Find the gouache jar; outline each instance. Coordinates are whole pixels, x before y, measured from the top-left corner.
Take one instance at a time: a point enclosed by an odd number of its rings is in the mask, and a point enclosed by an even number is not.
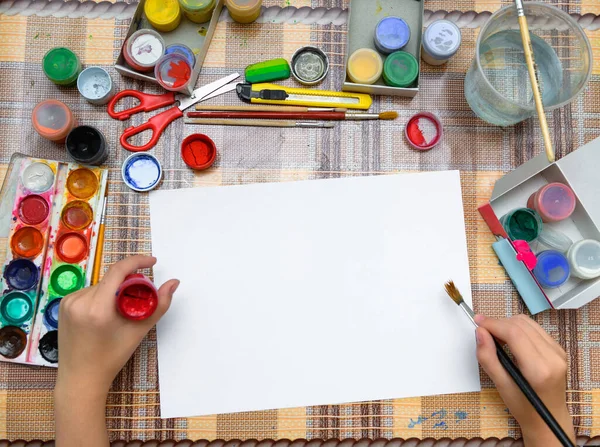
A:
[[[32,113],[32,123],[34,128],[39,135],[49,140],[59,143],[63,143],[69,133],[76,125],[76,121],[70,109],[61,101],[50,99],[41,102],[37,104]]]
[[[188,19],[196,23],[205,23],[210,21],[216,5],[216,0],[179,0],[179,4],[183,12]]]
[[[89,103],[99,105],[107,104],[114,95],[115,94],[113,82],[108,72],[99,67],[88,67],[80,73],[77,82],[77,86],[80,93]]]
[[[177,53],[184,56],[187,59],[190,66],[194,67],[196,62],[195,56],[192,50],[187,46],[183,44],[173,44],[166,47],[165,54],[166,55],[174,53]]]
[[[567,257],[571,266],[573,276],[583,279],[593,279],[600,276],[600,242],[592,239],[586,239],[578,242],[571,246],[567,254]]]
[[[404,20],[398,17],[385,17],[379,21],[375,28],[374,41],[376,49],[383,54],[390,54],[400,50],[409,42],[411,35],[410,27]]]
[[[557,251],[551,250],[541,252],[537,256],[537,264],[533,271],[535,277],[543,288],[557,288],[564,284],[570,277],[570,268],[569,263],[565,255]]]
[[[76,54],[68,48],[61,47],[57,47],[48,51],[44,56],[42,64],[45,75],[54,83],[58,85],[67,86],[74,85],[81,70],[81,63]]]
[[[528,199],[527,206],[528,208],[536,210],[544,222],[555,222],[563,220],[571,216],[575,209],[576,205],[576,199],[575,195],[570,187],[561,183],[556,182],[548,184],[541,188]]]
[[[106,141],[102,133],[97,129],[91,126],[78,126],[71,131],[67,137],[66,142],[66,147],[67,151],[72,158],[79,163],[91,165],[100,165],[106,161],[108,157],[108,150]]]
[[[457,25],[451,21],[442,19],[432,22],[423,33],[421,58],[430,65],[441,65],[449,61],[452,56],[457,52],[461,44],[461,32]]]
[[[132,320],[143,320],[149,318],[156,310],[158,303],[158,292],[152,281],[143,274],[135,273],[127,276],[117,291],[117,310],[126,318]]]
[[[352,53],[348,60],[347,67],[347,73],[349,78],[353,83],[370,85],[375,83],[381,77],[383,70],[383,61],[379,53],[369,48],[361,48]]]
[[[164,55],[165,49],[165,44],[163,39],[156,31],[148,29],[140,29],[130,36],[124,46],[123,56],[128,65],[138,72],[147,72],[152,71],[160,58]]]
[[[178,0],[146,0],[144,7],[144,12],[151,25],[156,29],[163,32],[167,32],[172,31],[179,26],[181,19],[181,9]]]
[[[398,51],[391,54],[385,60],[383,72],[383,78],[386,84],[390,86],[403,88],[411,86],[419,76],[419,65],[417,60],[412,54],[402,51]]]
[[[225,0],[225,4],[233,20],[240,23],[250,23],[255,21],[259,17],[261,12],[262,0]]]
[[[526,208],[518,208],[508,213],[500,218],[500,222],[503,226],[511,240],[522,240],[529,242],[535,241],[542,231],[543,227],[542,219],[541,218],[536,211]]]
[[[177,53],[170,53],[172,54],[165,55],[157,62],[154,70],[155,78],[162,87],[170,91],[179,91],[186,87],[191,78],[193,69],[186,57]]]

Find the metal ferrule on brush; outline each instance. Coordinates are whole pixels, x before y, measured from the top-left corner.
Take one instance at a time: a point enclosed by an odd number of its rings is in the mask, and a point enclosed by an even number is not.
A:
[[[472,309],[471,309],[464,301],[459,304],[459,306],[464,312],[474,325],[475,327],[479,327],[478,326],[474,319],[475,315]]]
[[[515,0],[515,4],[517,9],[517,16],[519,16],[520,17],[525,15],[524,10],[524,8],[522,0]]]

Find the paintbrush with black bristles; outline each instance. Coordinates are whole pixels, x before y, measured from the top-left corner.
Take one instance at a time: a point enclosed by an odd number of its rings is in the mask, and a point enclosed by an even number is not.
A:
[[[498,358],[501,364],[512,378],[539,415],[555,435],[564,447],[574,447],[576,446],[562,428],[537,394],[505,351],[498,341],[494,338]],[[475,315],[472,309],[465,303],[461,294],[452,281],[445,283],[445,290],[450,297],[465,313],[476,327],[478,326],[474,319]]]

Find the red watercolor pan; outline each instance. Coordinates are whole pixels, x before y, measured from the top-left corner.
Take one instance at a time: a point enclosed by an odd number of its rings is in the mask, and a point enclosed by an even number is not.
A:
[[[184,139],[181,146],[181,156],[186,165],[195,170],[204,170],[209,168],[214,163],[217,153],[216,146],[212,139],[203,134],[192,134]]]
[[[23,198],[19,205],[18,211],[19,217],[23,223],[30,225],[37,225],[45,221],[49,213],[49,206],[47,202],[43,197],[33,194],[35,195],[30,195]]]

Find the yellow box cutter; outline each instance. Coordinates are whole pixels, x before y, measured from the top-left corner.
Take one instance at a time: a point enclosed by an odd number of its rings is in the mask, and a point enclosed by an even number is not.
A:
[[[297,88],[293,88],[267,83],[250,84],[246,83],[237,85],[237,93],[241,100],[253,103],[285,105],[293,105],[313,107],[342,108],[368,110],[372,103],[372,99],[370,95],[358,93],[328,91]]]

